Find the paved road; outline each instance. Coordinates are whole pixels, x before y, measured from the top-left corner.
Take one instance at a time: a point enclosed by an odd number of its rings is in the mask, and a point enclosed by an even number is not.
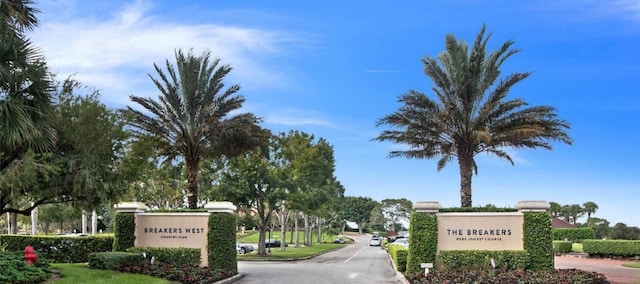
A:
[[[315,284],[328,283],[386,283],[390,284],[403,283],[401,279],[396,273],[391,265],[385,250],[378,247],[369,247],[368,236],[351,235],[357,242],[342,249],[321,255],[308,260],[289,262],[274,262],[240,261],[238,265],[239,273],[244,276],[234,283],[311,283]]]
[[[574,268],[587,271],[593,271],[604,274],[606,275],[608,280],[613,284],[631,284],[640,283],[640,269],[624,267],[622,264],[632,262],[632,261],[605,259],[590,258],[569,256],[555,256],[555,267],[558,269]]]

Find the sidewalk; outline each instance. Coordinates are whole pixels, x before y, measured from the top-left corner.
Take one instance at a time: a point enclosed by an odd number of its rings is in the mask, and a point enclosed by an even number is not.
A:
[[[628,261],[608,259],[599,259],[574,256],[564,255],[555,257],[555,269],[567,269],[574,268],[587,271],[592,271],[604,274],[611,283],[622,284],[640,284],[640,269],[624,267],[621,265],[624,263],[634,262],[632,261]]]

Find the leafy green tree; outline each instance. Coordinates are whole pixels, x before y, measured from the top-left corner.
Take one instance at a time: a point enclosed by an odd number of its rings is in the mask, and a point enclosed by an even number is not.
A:
[[[363,229],[370,220],[371,218],[371,213],[375,206],[377,202],[370,198],[366,197],[345,196],[342,206],[342,216],[348,221],[354,222],[358,225],[359,229],[359,233],[363,234]]]
[[[609,238],[613,239],[628,240],[640,240],[640,228],[636,227],[629,227],[624,223],[618,223],[613,226],[613,227],[610,232]]]
[[[228,161],[228,165],[221,181],[220,191],[230,200],[235,202],[241,206],[254,208],[258,220],[257,227],[259,232],[258,255],[263,256],[267,254],[265,248],[265,235],[267,230],[271,228],[271,219],[274,211],[282,205],[287,196],[287,181],[285,173],[285,169],[281,166],[282,162],[275,158],[275,154],[279,149],[280,145],[278,144],[277,139],[273,139],[270,147],[261,147],[249,152],[244,153],[237,157]]]
[[[599,209],[597,204],[594,202],[590,201],[583,203],[583,208],[585,212],[587,215],[587,223],[589,223],[590,218],[591,220],[591,215],[593,214]]]
[[[241,108],[245,98],[236,94],[241,87],[237,84],[225,89],[222,81],[231,70],[231,66],[225,65],[220,66],[220,59],[210,60],[210,52],[206,51],[200,56],[195,56],[191,51],[185,55],[181,49],[175,52],[176,68],[167,59],[165,72],[160,66],[153,64],[159,78],[150,77],[160,93],[158,100],[130,95],[131,100],[139,105],[151,114],[145,113],[129,107],[126,111],[132,118],[130,125],[134,127],[135,135],[152,135],[158,138],[157,150],[160,155],[166,158],[167,163],[180,158],[185,162],[187,174],[187,196],[189,208],[198,208],[199,167],[202,159],[225,157],[235,157],[246,151],[266,143],[268,134],[257,125],[261,121],[251,113],[232,114]]]
[[[606,238],[609,236],[611,230],[610,226],[610,222],[605,219],[594,217],[588,219],[587,225],[592,228],[593,228],[595,234],[595,238],[597,239],[601,239]]]
[[[81,83],[69,78],[56,88],[54,111],[50,115],[52,120],[56,121],[55,125],[57,140],[50,151],[41,153],[30,150],[4,170],[0,182],[0,213],[9,212],[27,215],[37,206],[50,203],[73,202],[75,206],[87,209],[94,209],[104,202],[114,201],[122,195],[124,186],[120,169],[120,159],[123,155],[125,141],[127,134],[124,130],[124,122],[116,112],[109,109],[99,101],[99,93],[95,91],[80,95]],[[19,201],[27,201],[28,206],[19,208],[14,206]]]
[[[403,229],[404,224],[408,224],[410,215],[413,209],[413,205],[411,201],[405,198],[398,199],[385,199],[381,201],[382,212],[388,221],[388,225],[393,231],[397,232]]]
[[[375,140],[392,142],[408,146],[407,150],[395,150],[390,152],[389,157],[424,158],[430,159],[440,157],[437,164],[438,172],[456,157],[459,166],[461,207],[472,207],[472,175],[479,170],[474,157],[480,153],[487,153],[514,163],[506,148],[537,148],[552,149],[551,139],[571,144],[572,140],[565,131],[569,126],[568,122],[558,119],[555,109],[550,106],[527,107],[527,103],[521,99],[507,99],[507,95],[513,86],[528,77],[530,73],[513,73],[500,78],[500,67],[506,60],[520,51],[512,48],[514,41],[507,41],[498,50],[487,53],[486,46],[490,35],[486,37],[484,25],[470,51],[466,42],[457,40],[452,34],[446,36],[445,51],[434,58],[427,56],[422,59],[425,73],[434,83],[432,90],[437,99],[433,99],[420,92],[412,90],[400,97],[398,101],[404,105],[397,111],[380,119],[376,125],[389,125],[397,128],[383,131]]]

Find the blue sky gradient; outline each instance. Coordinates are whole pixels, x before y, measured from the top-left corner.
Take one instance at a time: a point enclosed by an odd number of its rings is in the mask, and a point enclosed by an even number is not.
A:
[[[515,47],[522,50],[503,65],[503,74],[531,71],[533,75],[511,90],[510,98],[521,98],[533,105],[550,105],[556,107],[561,118],[570,122],[574,145],[554,144],[554,151],[508,149],[517,165],[489,156],[477,156],[479,171],[472,184],[474,205],[514,206],[519,200],[544,200],[567,204],[597,203],[600,208],[594,216],[639,227],[640,159],[640,3],[636,0],[530,1],[459,0],[455,1],[314,1],[85,1],[60,0],[39,2],[41,25],[31,35],[35,44],[41,47],[53,71],[62,79],[71,74],[86,85],[100,90],[104,103],[115,108],[130,105],[128,95],[157,97],[157,92],[147,74],[154,74],[153,63],[163,64],[166,59],[173,61],[175,48],[192,49],[197,55],[206,49],[234,68],[226,84],[240,84],[247,100],[244,109],[264,118],[263,126],[277,132],[299,130],[327,139],[335,148],[336,176],[345,187],[347,195],[370,197],[377,200],[388,198],[407,198],[413,201],[435,200],[446,206],[460,206],[458,164],[453,162],[440,172],[436,172],[436,160],[388,159],[387,153],[402,146],[370,141],[384,129],[375,127],[376,120],[398,109],[397,97],[413,88],[430,95],[431,81],[424,75],[421,60],[424,55],[435,56],[443,50],[446,33],[471,43],[484,23],[493,34],[488,45],[492,51],[508,40],[515,40]]]

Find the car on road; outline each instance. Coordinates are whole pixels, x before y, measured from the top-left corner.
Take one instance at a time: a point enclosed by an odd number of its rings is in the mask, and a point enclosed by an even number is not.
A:
[[[265,240],[265,246],[266,248],[273,247],[281,247],[281,241],[272,239],[267,239],[269,240]],[[288,247],[288,244],[285,243],[284,247]]]
[[[236,249],[238,254],[245,254],[253,251],[254,249],[252,245],[248,244],[238,244],[237,242],[236,247]]]
[[[381,237],[374,235],[369,242],[370,246],[380,246],[382,245],[382,241]]]
[[[404,247],[408,247],[409,246],[408,239],[406,238],[398,238],[400,239],[396,239],[392,244],[396,244]]]

